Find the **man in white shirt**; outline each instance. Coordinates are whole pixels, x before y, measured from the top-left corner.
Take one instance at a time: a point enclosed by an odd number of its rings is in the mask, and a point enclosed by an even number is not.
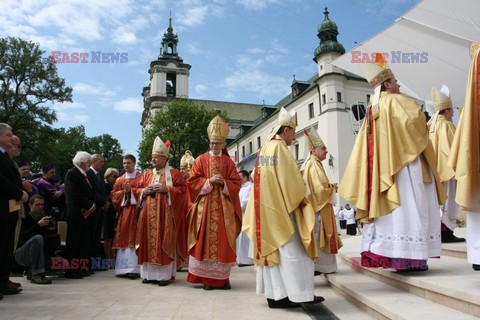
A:
[[[237,263],[239,267],[241,267],[253,265],[253,260],[248,256],[250,240],[243,231],[242,231],[237,238]],[[242,212],[242,218],[243,218],[249,197],[252,190],[253,185],[249,178],[249,173],[245,170],[240,170],[239,174],[242,180],[242,186],[240,190],[239,195]]]

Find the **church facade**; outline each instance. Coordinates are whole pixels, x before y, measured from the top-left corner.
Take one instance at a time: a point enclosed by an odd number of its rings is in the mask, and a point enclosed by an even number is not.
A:
[[[236,139],[228,144],[228,151],[230,155],[235,155],[239,169],[253,170],[255,164],[257,152],[275,125],[277,114],[280,107],[284,107],[287,111],[296,110],[298,126],[296,130],[296,138],[290,150],[300,166],[308,156],[307,139],[303,131],[315,128],[326,145],[329,153],[323,164],[331,182],[339,182],[346,166],[367,105],[372,90],[365,79],[331,65],[332,60],[345,53],[344,47],[337,41],[338,29],[334,21],[330,20],[327,8],[325,8],[324,19],[317,29],[320,42],[319,46],[314,50],[314,61],[317,65],[317,73],[305,81],[294,80],[291,86],[291,93],[266,112],[262,113],[253,126],[243,134],[239,134]]]
[[[257,152],[275,125],[276,117],[280,107],[297,112],[298,124],[295,141],[290,150],[300,166],[308,156],[307,139],[303,132],[312,128],[316,129],[328,148],[329,154],[324,162],[325,168],[331,182],[339,182],[347,163],[372,90],[365,79],[336,67],[330,64],[335,58],[345,53],[344,47],[337,41],[338,31],[336,23],[330,19],[328,10],[325,8],[323,21],[317,29],[320,42],[313,55],[313,60],[317,66],[317,71],[310,79],[303,81],[294,79],[291,85],[291,93],[273,106],[209,100],[189,99],[197,104],[205,106],[209,110],[217,110],[226,112],[230,119],[229,123],[231,130],[227,142],[227,149],[239,169],[250,170],[254,169]],[[183,61],[177,52],[178,35],[174,33],[170,17],[169,26],[162,39],[162,45],[158,59],[151,62],[149,72],[151,84],[143,89],[144,107],[141,124],[144,130],[148,125],[148,120],[159,110],[163,110],[172,99],[188,99],[188,82],[191,66]]]

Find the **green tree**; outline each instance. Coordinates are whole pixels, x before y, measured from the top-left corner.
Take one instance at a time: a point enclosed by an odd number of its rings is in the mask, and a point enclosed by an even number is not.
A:
[[[56,64],[52,60],[52,56],[46,56],[44,51],[40,49],[38,44],[18,38],[0,38],[0,122],[8,123],[12,128],[14,133],[20,137],[25,158],[36,163],[42,155],[47,155],[52,152],[47,142],[56,137],[57,133],[51,126],[56,120],[55,111],[48,107],[48,104],[68,102],[72,102],[72,88],[65,85],[65,80],[58,76]]]
[[[119,141],[108,134],[105,134],[93,137],[88,139],[88,147],[86,150],[92,154],[98,153],[104,156],[105,160],[104,170],[110,167],[118,169],[119,171],[122,169],[122,165],[123,159],[122,154],[123,152]]]
[[[149,123],[150,127],[144,131],[143,138],[139,146],[139,159],[138,164],[141,169],[151,168],[150,160],[153,143],[156,136],[159,136],[163,141],[170,140],[171,144],[169,165],[178,169],[182,157],[186,150],[191,150],[195,158],[209,149],[207,129],[209,123],[219,112],[214,110],[210,111],[206,110],[204,106],[200,106],[189,100],[181,99],[175,99],[170,102],[164,110],[156,112]],[[227,122],[228,119],[225,113],[219,113]]]

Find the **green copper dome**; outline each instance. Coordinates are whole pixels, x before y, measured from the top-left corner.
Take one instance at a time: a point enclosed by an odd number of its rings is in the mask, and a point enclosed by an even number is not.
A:
[[[315,57],[323,53],[332,52],[337,52],[343,54],[346,52],[342,44],[337,41],[338,28],[335,22],[330,19],[328,15],[329,13],[327,7],[325,7],[324,16],[325,14],[324,20],[317,28],[318,33],[317,35],[320,40],[320,45],[315,49],[314,54]]]

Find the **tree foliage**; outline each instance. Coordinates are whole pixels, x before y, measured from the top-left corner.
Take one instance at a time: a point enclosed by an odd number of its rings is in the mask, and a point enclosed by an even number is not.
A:
[[[148,129],[144,131],[143,138],[139,146],[139,158],[138,165],[143,169],[151,168],[151,153],[155,137],[159,136],[163,141],[170,140],[171,144],[169,165],[178,169],[182,157],[186,150],[191,150],[195,158],[209,149],[207,129],[209,123],[215,116],[219,114],[227,121],[227,115],[215,110],[210,111],[206,110],[204,106],[200,106],[189,100],[181,99],[175,99],[170,102],[165,110],[156,112],[150,121]]]
[[[57,120],[55,112],[44,103],[67,102],[72,102],[72,88],[65,86],[65,80],[58,76],[56,65],[49,56],[44,56],[45,52],[40,49],[38,44],[17,38],[0,38],[0,122],[6,122],[12,127],[14,132],[23,135],[47,127]]]
[[[110,167],[121,169],[122,165],[122,151],[119,141],[107,134],[89,138],[86,134],[83,126],[56,129],[51,126],[57,119],[55,111],[48,106],[55,103],[72,102],[72,88],[65,85],[65,80],[58,75],[56,64],[52,61],[52,57],[47,55],[39,48],[39,44],[17,38],[0,38],[0,122],[8,123],[12,128],[15,135],[20,137],[22,144],[22,152],[18,160],[26,160],[30,162],[32,172],[38,172],[43,165],[50,163],[56,163],[57,177],[62,181],[68,169],[72,167],[72,159],[77,151],[82,150],[91,153],[101,153],[105,158],[105,168]]]

